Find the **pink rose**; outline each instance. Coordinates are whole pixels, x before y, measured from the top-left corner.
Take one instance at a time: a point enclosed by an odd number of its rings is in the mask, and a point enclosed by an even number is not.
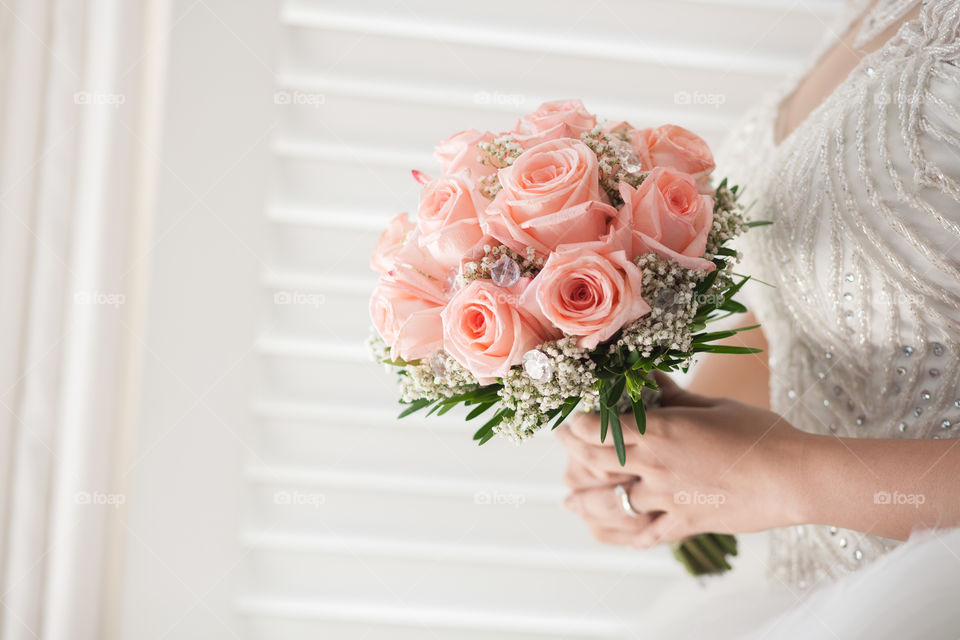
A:
[[[458,265],[446,264],[436,259],[430,251],[420,245],[419,239],[420,235],[419,229],[415,229],[410,234],[406,243],[402,249],[395,254],[394,262],[395,268],[386,274],[392,276],[396,270],[402,267],[412,269],[436,282],[437,287],[445,291],[449,289],[458,269]]]
[[[693,133],[679,126],[667,124],[656,128],[639,131],[633,135],[634,145],[642,159],[644,155],[639,150],[644,149],[653,167],[669,167],[691,175],[696,181],[701,191],[706,191],[709,183],[709,177],[715,166],[713,155],[705,141]]]
[[[617,242],[597,242],[580,245],[564,245],[551,254],[543,269],[536,277],[521,299],[521,306],[539,315],[568,335],[579,336],[578,347],[592,350],[600,343],[610,338],[625,325],[648,313],[651,307],[641,298],[642,273]]]
[[[382,274],[387,272],[393,267],[396,255],[404,245],[406,237],[414,227],[408,218],[408,214],[404,212],[397,215],[389,222],[386,228],[380,235],[370,260],[370,269]]]
[[[711,196],[700,194],[693,177],[670,168],[656,167],[646,178],[637,189],[621,182],[620,192],[624,201],[623,210],[629,213],[633,230],[633,255],[639,255],[652,252],[675,261],[685,268],[712,271],[716,265],[702,257],[705,251],[707,239],[713,222],[713,200]]]
[[[558,127],[562,127],[565,132],[564,137],[578,138],[584,133],[595,127],[597,123],[595,116],[587,111],[580,100],[559,100],[544,103],[535,111],[522,117],[515,126],[514,133],[522,135],[541,134],[554,130]]]
[[[459,132],[446,139],[434,148],[434,156],[441,165],[443,173],[452,174],[467,172],[472,180],[477,181],[496,172],[496,168],[481,161],[481,152],[477,145],[484,142],[490,142],[495,138],[491,132],[481,132],[475,129],[468,129]]]
[[[512,287],[506,288],[495,285],[492,281],[483,279],[473,281],[455,294],[441,314],[444,334],[444,348],[461,364],[473,373],[482,384],[491,384],[495,378],[505,376],[512,365],[519,364],[524,353],[556,336],[549,328],[541,324],[537,318],[517,305],[519,298],[530,282],[530,278],[523,278]]]
[[[420,246],[426,248],[436,260],[443,265],[451,268],[459,265],[462,255],[477,244],[483,235],[478,218],[478,203],[481,199],[474,186],[464,174],[443,176],[428,183],[421,192],[417,223],[420,234],[418,240]]]
[[[501,169],[498,174],[502,189],[479,217],[484,231],[517,252],[524,253],[528,246],[545,255],[560,243],[579,242],[598,238],[605,232],[608,220],[617,214],[615,210],[603,202],[606,196],[600,192],[597,157],[585,144],[577,140],[565,138],[539,144],[520,155],[511,166]]]
[[[443,329],[440,314],[446,302],[443,286],[436,280],[410,267],[398,266],[388,275],[382,275],[370,299],[370,316],[376,330],[390,348],[392,357],[400,357],[408,361],[426,358],[443,347]]]

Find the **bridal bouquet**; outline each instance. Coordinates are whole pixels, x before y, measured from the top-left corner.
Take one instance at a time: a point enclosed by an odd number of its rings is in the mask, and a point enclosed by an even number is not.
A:
[[[611,436],[621,465],[626,461],[620,412],[632,412],[639,433],[645,432],[645,405],[655,402],[657,386],[650,372],[686,370],[696,353],[752,353],[757,350],[716,344],[737,331],[705,331],[708,322],[746,309],[733,298],[748,279],[731,271],[738,254],[725,244],[748,228],[735,186],[710,184],[714,161],[704,140],[677,125],[640,130],[623,121],[601,123],[578,101],[548,102],[521,119],[512,130],[498,134],[469,129],[453,135],[435,148],[443,173],[435,179],[413,170],[422,187],[416,221],[401,213],[393,219],[378,241],[370,264],[381,276],[369,306],[377,335],[371,341],[376,357],[400,375],[404,416],[422,410],[441,415],[460,405],[468,406],[467,421],[489,413],[473,437],[481,445],[497,434],[521,441],[548,424],[554,429],[576,408],[599,412],[602,439]],[[674,552],[694,574],[728,570],[726,556],[737,552],[734,537],[710,534],[686,540]]]

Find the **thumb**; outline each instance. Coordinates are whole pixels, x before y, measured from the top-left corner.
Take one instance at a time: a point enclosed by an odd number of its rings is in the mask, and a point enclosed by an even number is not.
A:
[[[680,386],[667,374],[656,369],[653,373],[655,379],[661,391],[660,400],[661,405],[666,406],[684,406],[707,407],[713,406],[716,402],[711,397],[693,393]]]

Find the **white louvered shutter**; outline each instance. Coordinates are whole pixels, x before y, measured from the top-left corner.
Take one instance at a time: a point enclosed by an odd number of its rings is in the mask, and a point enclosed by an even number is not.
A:
[[[442,2],[438,0],[281,0],[276,93],[278,125],[272,138],[268,197],[255,250],[262,259],[259,281],[262,323],[255,347],[260,385],[252,407],[253,434],[237,491],[245,491],[246,517],[239,535],[241,579],[233,604],[245,637],[284,640],[315,638],[443,639],[627,638],[661,592],[687,578],[664,548],[642,553],[593,543],[584,525],[561,507],[564,455],[549,433],[520,446],[496,439],[478,449],[470,438],[477,425],[463,423],[461,414],[398,421],[394,379],[370,361],[364,345],[369,329],[366,301],[376,279],[366,264],[382,225],[396,212],[416,210],[418,187],[409,169],[437,174],[431,147],[452,133],[468,127],[501,131],[544,100],[579,96],[599,116],[650,126],[671,122],[691,128],[716,147],[733,121],[807,54],[841,3],[818,0],[651,0]]]

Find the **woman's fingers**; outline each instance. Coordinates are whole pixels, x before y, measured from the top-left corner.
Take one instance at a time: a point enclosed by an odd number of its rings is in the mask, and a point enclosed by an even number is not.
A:
[[[602,473],[643,475],[638,472],[643,466],[643,462],[640,458],[640,447],[626,445],[626,465],[621,467],[614,447],[589,444],[574,435],[569,427],[559,427],[557,431],[557,436],[566,449],[571,458],[584,466],[589,467],[596,476]]]
[[[621,497],[617,493],[614,485],[601,487],[589,488],[572,492],[564,501],[564,506],[584,517],[600,520],[618,520],[625,517],[637,520],[630,515],[624,507]],[[662,511],[666,505],[647,489],[642,480],[621,484],[627,492],[627,496],[634,511],[641,514],[648,514]]]
[[[603,486],[612,486],[618,484],[631,482],[637,478],[633,475],[624,473],[596,472],[577,460],[571,459],[564,476],[564,482],[567,487],[573,490],[578,490]]]
[[[639,532],[633,537],[633,546],[646,549],[665,543],[678,541],[689,536],[690,532],[685,531],[681,519],[670,513],[665,513],[653,521],[650,525]]]
[[[611,448],[614,446],[612,435],[608,432],[603,443],[600,438],[601,430],[601,422],[598,414],[592,413],[581,413],[569,421],[568,425],[574,436],[587,444]],[[639,444],[642,437],[636,428],[632,415],[624,414],[620,416],[625,445],[629,446]],[[648,415],[648,426],[650,417]]]

